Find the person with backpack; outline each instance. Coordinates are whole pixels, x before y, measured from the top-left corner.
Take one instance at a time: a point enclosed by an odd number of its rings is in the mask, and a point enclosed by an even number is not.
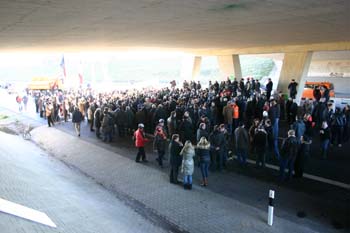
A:
[[[265,166],[265,156],[268,143],[267,138],[267,133],[264,128],[264,126],[260,125],[255,130],[255,134],[254,132],[252,143],[254,146],[255,151],[257,155],[256,164],[256,165],[258,168],[260,167],[264,168]]]
[[[301,138],[301,142],[300,140],[301,145],[296,158],[295,163],[294,169],[295,173],[294,177],[297,178],[302,178],[303,176],[304,168],[310,156],[310,150],[312,142],[310,135],[309,136],[306,132]]]
[[[289,130],[288,132],[288,136],[284,141],[281,148],[280,169],[280,180],[283,181],[285,180],[285,169],[288,168],[288,174],[287,179],[291,179],[294,168],[294,164],[298,151],[299,146],[298,141],[295,135],[295,131],[293,130]]]

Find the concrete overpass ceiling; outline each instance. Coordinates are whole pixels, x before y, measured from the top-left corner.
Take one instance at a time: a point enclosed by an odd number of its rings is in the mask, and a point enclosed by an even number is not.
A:
[[[320,51],[318,52],[314,52],[312,58],[312,60],[350,60],[350,51]]]
[[[276,45],[288,45],[345,41],[350,41],[350,0],[301,0],[297,1],[283,0],[149,0],[63,0],[59,1],[49,0],[2,0],[0,6],[0,49],[55,49],[78,48],[76,49],[147,47],[184,49],[222,49],[256,47]]]

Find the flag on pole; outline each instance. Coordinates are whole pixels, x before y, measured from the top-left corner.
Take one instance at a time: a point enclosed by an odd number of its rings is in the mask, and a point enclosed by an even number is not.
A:
[[[83,84],[83,80],[84,82],[83,77],[82,72],[83,74],[82,69],[82,63],[80,60],[78,74],[80,88]]]
[[[83,84],[83,77],[81,73],[78,74],[79,78],[79,85],[82,86]]]
[[[62,56],[62,59],[60,65],[63,71],[63,77],[62,81],[66,79],[66,72],[65,63],[64,56]]]

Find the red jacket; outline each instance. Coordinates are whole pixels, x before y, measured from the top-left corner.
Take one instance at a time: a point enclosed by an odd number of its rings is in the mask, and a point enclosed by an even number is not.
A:
[[[145,143],[146,142],[150,141],[144,137],[144,133],[140,131],[140,129],[139,129],[137,130],[136,130],[134,134],[135,140],[135,146],[138,147],[144,147]]]

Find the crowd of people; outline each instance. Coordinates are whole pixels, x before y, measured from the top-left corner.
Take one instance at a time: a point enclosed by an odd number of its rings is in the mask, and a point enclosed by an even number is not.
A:
[[[316,136],[320,137],[320,149],[323,159],[328,158],[329,146],[337,144],[340,148],[349,138],[350,114],[349,105],[342,109],[336,107],[334,112],[333,102],[329,102],[329,92],[317,87],[314,91],[314,98],[305,100],[301,107],[297,105],[296,98],[298,85],[293,79],[289,86],[289,98],[280,92],[274,91],[270,78],[263,92],[259,80],[247,79],[210,82],[206,89],[200,82],[184,82],[180,88],[173,81],[171,87],[138,91],[116,91],[108,93],[99,93],[90,88],[83,90],[69,91],[33,92],[37,114],[47,119],[49,127],[60,121],[72,120],[78,137],[80,135],[80,124],[84,119],[88,119],[90,130],[106,143],[112,142],[117,134],[121,137],[132,137],[138,150],[135,162],[148,162],[144,146],[153,140],[153,147],[158,153],[157,162],[161,168],[166,154],[169,150],[170,176],[170,183],[178,183],[179,169],[184,175],[184,189],[192,189],[192,176],[196,162],[199,166],[202,174],[202,186],[208,186],[208,171],[220,171],[226,167],[227,163],[235,154],[239,163],[242,167],[246,166],[248,154],[256,156],[256,164],[258,168],[265,167],[265,160],[277,160],[280,165],[280,180],[290,179],[294,173],[294,177],[302,177],[305,163],[310,153],[310,146]],[[287,167],[288,173],[284,174]]]

